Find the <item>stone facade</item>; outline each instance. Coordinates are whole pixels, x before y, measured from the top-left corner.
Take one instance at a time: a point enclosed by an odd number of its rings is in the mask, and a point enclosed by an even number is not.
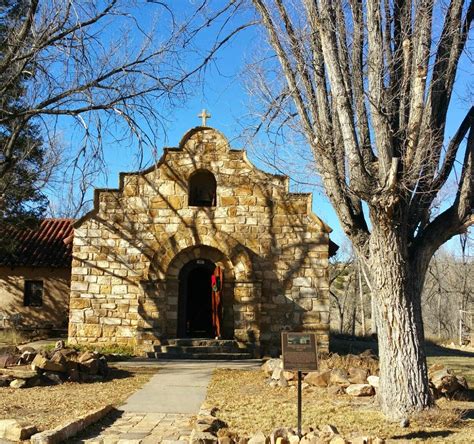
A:
[[[254,347],[255,353],[278,353],[281,330],[317,331],[320,348],[328,348],[329,316],[328,262],[330,228],[312,213],[312,195],[289,193],[288,178],[261,172],[249,162],[244,151],[231,149],[224,136],[212,128],[198,127],[189,131],[183,138],[178,148],[165,148],[163,156],[157,164],[145,171],[134,173],[121,173],[119,189],[96,189],[94,210],[75,224],[71,284],[69,338],[71,343],[115,343],[134,346],[144,351],[166,339],[179,336],[184,314],[180,308],[183,300],[183,271],[188,264],[211,263],[224,269],[222,326],[224,338],[234,338]],[[194,172],[202,170],[212,172],[217,185],[214,206],[189,206],[189,183]]]

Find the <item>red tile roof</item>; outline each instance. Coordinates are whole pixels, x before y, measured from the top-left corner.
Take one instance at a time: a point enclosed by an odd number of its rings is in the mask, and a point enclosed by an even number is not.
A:
[[[44,219],[40,224],[38,228],[33,230],[31,229],[19,230],[12,226],[8,227],[0,232],[0,243],[2,239],[8,239],[11,244],[13,241],[14,248],[12,252],[7,254],[0,253],[0,266],[55,267],[70,267],[72,256],[73,219]]]

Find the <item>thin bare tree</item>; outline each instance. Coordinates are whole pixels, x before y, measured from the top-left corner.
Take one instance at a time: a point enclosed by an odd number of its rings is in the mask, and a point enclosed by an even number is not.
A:
[[[66,130],[74,135],[70,154],[70,173],[81,205],[85,191],[97,173],[105,170],[104,147],[115,148],[132,145],[139,160],[143,157],[143,146],[148,145],[153,151],[156,133],[162,135],[163,123],[167,121],[166,110],[182,103],[193,83],[222,46],[250,23],[230,29],[222,16],[238,8],[240,1],[233,2],[211,11],[206,0],[195,2],[188,8],[169,2],[154,0],[22,0],[3,2],[0,13],[1,26],[5,31],[1,40],[2,51],[0,58],[0,95],[6,94],[21,80],[24,90],[15,109],[0,109],[0,126],[7,128],[0,147],[0,178],[35,150],[34,144],[21,153],[22,160],[15,149],[24,128],[32,122],[41,128],[44,144],[57,144]],[[218,20],[219,32],[206,48],[200,48],[194,43]],[[176,12],[177,7],[181,7],[179,18]]]
[[[465,48],[474,13],[474,2],[470,0],[449,0],[446,4],[428,0],[413,1],[347,0],[250,0],[260,19],[273,54],[261,62],[268,68],[267,89],[261,94],[268,107],[263,114],[279,124],[284,121],[297,126],[304,135],[313,153],[318,173],[345,233],[350,239],[359,258],[368,271],[375,302],[380,356],[381,379],[378,397],[383,412],[394,421],[432,406],[433,400],[428,384],[421,306],[421,294],[426,271],[433,253],[451,237],[464,232],[472,224],[474,123],[474,108],[470,109],[451,140],[445,141],[446,119],[460,59]],[[437,216],[430,211],[433,202],[458,163],[459,171],[456,195]]]

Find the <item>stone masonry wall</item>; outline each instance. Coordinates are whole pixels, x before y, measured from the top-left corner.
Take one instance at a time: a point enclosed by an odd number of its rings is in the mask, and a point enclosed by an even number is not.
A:
[[[69,336],[72,343],[114,343],[132,345],[145,350],[161,339],[176,336],[179,275],[180,268],[192,259],[207,258],[225,269],[224,310],[227,334],[258,345],[263,353],[278,353],[281,329],[316,331],[322,350],[328,347],[329,299],[327,268],[330,229],[311,212],[311,194],[289,194],[287,177],[266,174],[254,167],[247,159],[244,151],[232,150],[223,136],[214,129],[199,127],[188,132],[177,148],[167,148],[158,165],[139,173],[121,173],[119,190],[96,190],[94,210],[76,223],[74,241],[70,307]],[[217,203],[215,207],[189,207],[188,202],[188,181],[192,173],[202,168],[211,171],[217,180]]]

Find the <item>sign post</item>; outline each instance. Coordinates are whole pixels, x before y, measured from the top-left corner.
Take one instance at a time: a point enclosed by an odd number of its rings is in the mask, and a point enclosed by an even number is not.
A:
[[[289,371],[297,371],[298,379],[298,398],[297,403],[298,425],[298,436],[301,437],[302,433],[302,371],[308,372],[318,370],[316,334],[312,333],[302,333],[282,332],[282,343],[283,365],[284,370]]]

